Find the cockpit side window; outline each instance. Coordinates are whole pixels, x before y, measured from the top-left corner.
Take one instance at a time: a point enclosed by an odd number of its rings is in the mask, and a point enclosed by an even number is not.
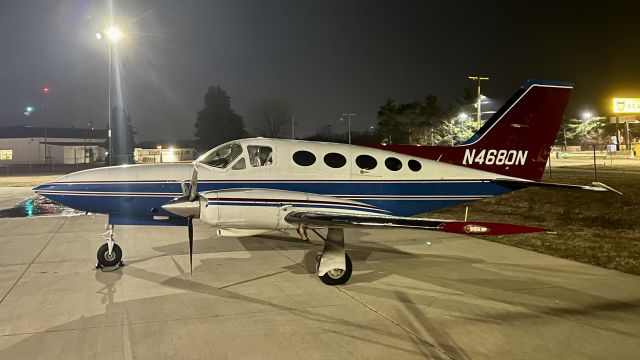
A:
[[[199,162],[210,166],[222,169],[226,168],[230,164],[242,153],[242,147],[237,143],[233,143],[231,144],[227,144],[213,150],[209,153],[204,156]]]
[[[267,146],[260,146],[250,145],[247,146],[250,164],[254,167],[268,166],[273,163],[273,157],[272,159],[273,152],[272,148]]]
[[[245,162],[245,158],[243,157],[242,157],[232,166],[232,170],[242,170],[246,168]]]

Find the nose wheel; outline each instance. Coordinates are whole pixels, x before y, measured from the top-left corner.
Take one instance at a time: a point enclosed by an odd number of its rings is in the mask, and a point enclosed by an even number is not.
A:
[[[97,252],[97,260],[100,268],[105,268],[114,267],[120,265],[122,258],[122,250],[117,244],[113,244],[112,252],[109,252],[109,247],[107,243],[105,244],[101,245]]]
[[[115,242],[116,237],[113,225],[107,225],[107,231],[101,235],[107,242],[100,246],[97,252],[97,260],[96,269],[113,270],[123,265],[122,260],[122,250]]]

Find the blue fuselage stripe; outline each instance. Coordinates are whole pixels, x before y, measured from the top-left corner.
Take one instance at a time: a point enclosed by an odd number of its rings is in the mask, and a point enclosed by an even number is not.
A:
[[[434,210],[512,191],[506,187],[490,182],[463,180],[465,181],[391,181],[377,182],[357,181],[331,182],[325,181],[313,182],[309,181],[275,182],[270,181],[260,182],[209,182],[205,181],[197,183],[199,192],[241,188],[284,190],[334,196],[344,199],[351,199],[389,211],[392,215],[409,216]],[[73,208],[96,213],[158,215],[168,215],[160,207],[183,192],[179,182],[99,182],[97,183],[51,183],[40,186],[37,190],[53,200]]]

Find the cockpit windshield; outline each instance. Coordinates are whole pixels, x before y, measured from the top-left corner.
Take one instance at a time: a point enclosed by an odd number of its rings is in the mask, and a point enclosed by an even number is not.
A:
[[[214,167],[222,169],[226,168],[230,164],[241,154],[243,150],[240,144],[236,143],[229,144],[223,145],[205,154],[202,158],[198,159],[198,162],[204,164]]]

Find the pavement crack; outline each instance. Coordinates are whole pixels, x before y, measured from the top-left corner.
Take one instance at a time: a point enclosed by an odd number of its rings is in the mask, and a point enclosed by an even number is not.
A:
[[[395,320],[394,320],[363,301],[354,296],[350,293],[344,289],[340,287],[334,287],[341,292],[375,313],[386,320],[390,322],[399,328],[403,330],[426,345],[432,348],[447,357],[451,359],[455,359],[451,354],[435,345],[423,338],[407,327]]]
[[[1,305],[8,296],[21,280],[29,269],[48,246],[54,238],[59,232],[62,227],[67,222],[68,218],[65,218],[64,220],[41,249],[40,250],[18,278],[8,290],[0,300]]]

